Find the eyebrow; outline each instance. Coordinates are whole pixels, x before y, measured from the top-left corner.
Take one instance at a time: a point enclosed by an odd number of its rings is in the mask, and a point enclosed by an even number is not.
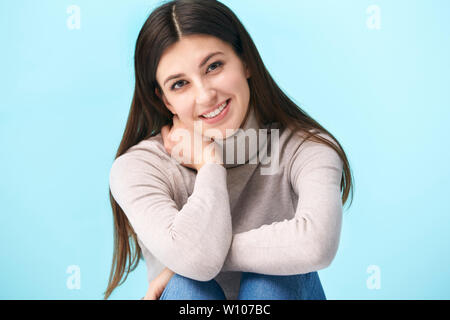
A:
[[[211,58],[216,55],[220,54],[224,54],[223,52],[219,51],[218,52],[214,52],[207,55],[202,61],[198,67],[199,68],[203,67],[208,61]],[[163,86],[165,86],[168,81],[174,79],[184,76],[186,75],[184,73],[180,73],[178,74],[172,75],[167,78],[164,83]]]

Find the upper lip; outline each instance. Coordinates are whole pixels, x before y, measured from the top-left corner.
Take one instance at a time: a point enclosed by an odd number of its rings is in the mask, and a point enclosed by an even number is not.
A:
[[[215,110],[220,107],[223,103],[227,102],[230,99],[227,99],[223,101],[215,106],[211,108],[207,111],[201,114],[202,115],[204,115],[209,113]]]

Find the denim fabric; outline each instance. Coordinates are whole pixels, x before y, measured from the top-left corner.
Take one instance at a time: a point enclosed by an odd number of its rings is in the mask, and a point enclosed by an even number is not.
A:
[[[242,274],[239,293],[238,300],[326,300],[326,298],[317,272],[287,276],[280,276],[243,272]],[[174,274],[168,283],[159,300],[226,300],[225,294],[219,284],[214,280],[203,282],[184,277],[178,274]]]

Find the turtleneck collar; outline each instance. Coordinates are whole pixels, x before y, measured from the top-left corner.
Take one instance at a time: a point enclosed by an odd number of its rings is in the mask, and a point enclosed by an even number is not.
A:
[[[224,166],[226,168],[231,168],[246,164],[256,164],[259,162],[258,155],[259,150],[266,147],[267,140],[259,142],[259,129],[261,129],[258,123],[253,106],[249,105],[248,113],[244,123],[241,126],[236,132],[225,139],[214,141],[218,144],[219,150],[222,150]]]

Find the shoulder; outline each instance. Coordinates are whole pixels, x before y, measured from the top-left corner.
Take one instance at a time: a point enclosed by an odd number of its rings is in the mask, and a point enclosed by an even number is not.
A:
[[[131,147],[123,154],[116,158],[112,164],[111,171],[115,173],[124,170],[131,172],[136,169],[145,167],[165,170],[170,163],[170,157],[164,148],[160,134],[143,140]]]
[[[290,132],[290,137],[286,148],[289,152],[289,156],[287,168],[292,184],[295,185],[299,180],[300,175],[304,175],[313,172],[317,174],[328,175],[332,174],[338,177],[342,174],[343,162],[338,152],[332,147],[324,142],[309,138],[307,140],[307,133],[303,132]],[[316,135],[330,142],[339,150],[340,148],[337,142],[329,135],[325,133],[317,133]]]
[[[339,156],[338,152],[331,146],[322,141],[314,137],[318,137],[334,145],[338,149],[340,149],[339,145],[329,134],[323,133],[315,133],[312,137],[308,137],[306,133],[302,132],[297,132],[292,134],[292,138],[290,140],[292,154],[292,158],[298,159],[299,158],[305,158],[306,156],[310,156],[314,154],[320,153],[324,156]]]
[[[138,183],[144,180],[148,181],[150,177],[154,181],[158,181],[162,183],[169,180],[171,169],[173,165],[173,160],[166,151],[163,144],[162,139],[160,134],[143,140],[131,147],[123,154],[118,157],[113,161],[109,174],[110,185],[111,189],[117,189],[119,185]]]
[[[294,131],[289,128],[283,128],[280,132],[280,150],[287,161],[291,164],[294,159],[298,159],[300,156],[303,157],[307,154],[309,154],[320,151],[326,153],[334,153],[337,155],[339,154],[330,146],[321,141],[317,141],[314,137],[319,137],[328,141],[335,145],[339,150],[340,148],[336,141],[328,134],[320,132],[311,136],[312,131]]]

